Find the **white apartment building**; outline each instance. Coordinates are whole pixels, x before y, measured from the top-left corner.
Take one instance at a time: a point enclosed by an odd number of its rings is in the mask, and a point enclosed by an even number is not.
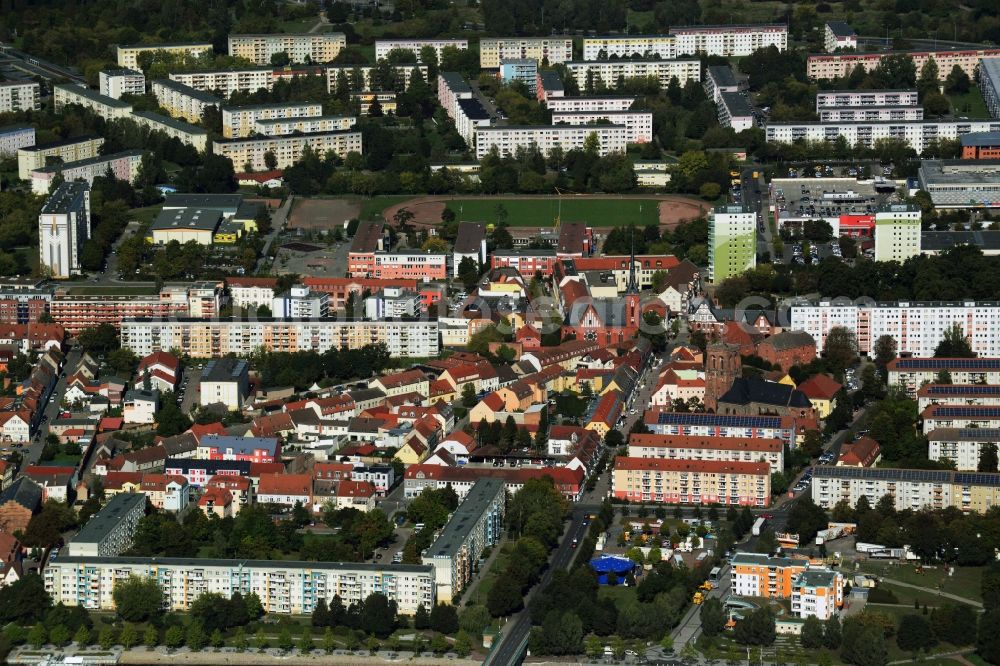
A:
[[[255,130],[257,121],[268,120],[291,119],[322,116],[322,103],[292,103],[222,107],[222,130],[224,138],[233,138],[250,136]]]
[[[928,458],[935,461],[950,460],[955,464],[955,468],[960,471],[977,471],[981,451],[989,445],[1000,446],[1000,430],[985,428],[936,428],[927,433],[928,445]]]
[[[266,66],[271,64],[272,56],[279,53],[287,54],[291,63],[326,63],[334,60],[347,43],[345,34],[337,32],[319,32],[299,34],[231,34],[228,38],[228,49],[229,55],[246,59],[258,65]]]
[[[888,335],[896,340],[899,354],[908,354],[918,358],[912,360],[925,362],[931,359],[946,330],[954,324],[961,325],[973,350],[981,357],[1000,357],[1000,304],[989,302],[898,302],[894,303],[822,301],[818,303],[792,303],[788,329],[807,331],[816,341],[817,353],[821,352],[830,328],[844,327],[854,331],[857,337],[859,352],[873,358],[875,343],[881,335]],[[908,377],[894,377],[890,368],[889,384],[894,386],[902,379],[915,390],[923,381],[932,381],[939,369]],[[977,383],[983,370],[974,371],[970,370],[962,376],[952,372],[952,380],[957,384]],[[1000,365],[986,383],[1000,383]],[[901,368],[906,365],[907,359],[898,359]],[[913,370],[903,370],[904,374],[916,372],[916,365]],[[962,362],[954,370],[961,370]]]
[[[626,111],[630,109],[635,102],[635,98],[627,96],[575,96],[571,97],[550,97],[545,100],[546,108],[553,113],[574,112],[591,112]]]
[[[580,90],[587,90],[588,78],[595,87],[601,83],[612,89],[617,86],[619,79],[627,79],[645,77],[653,77],[658,80],[661,89],[666,89],[674,77],[682,87],[689,81],[701,82],[701,68],[700,61],[693,59],[659,60],[637,61],[622,60],[616,61],[574,61],[567,63],[568,73],[575,79]]]
[[[460,50],[468,50],[468,40],[464,39],[399,39],[395,40],[375,40],[375,57],[376,61],[387,59],[390,52],[397,50],[403,50],[412,52],[420,63],[420,53],[423,48],[429,46],[435,50],[438,61],[440,63],[444,49],[450,47]]]
[[[56,84],[53,88],[53,99],[56,112],[62,111],[66,105],[79,105],[90,110],[107,120],[126,118],[132,113],[132,106],[115,98],[110,97],[101,94],[84,86],[73,84]]]
[[[885,121],[901,121],[924,120],[924,111],[922,106],[890,106],[862,108],[854,107],[825,107],[818,110],[820,122],[827,123]]]
[[[704,86],[707,95],[717,104],[721,101],[721,97],[723,93],[735,93],[739,92],[738,82],[731,66],[727,65],[715,65],[706,67]]]
[[[909,258],[920,254],[921,226],[921,211],[917,206],[910,204],[892,204],[881,208],[875,214],[874,248],[876,261],[897,261],[902,262]]]
[[[11,156],[16,155],[21,148],[27,148],[35,145],[36,137],[35,127],[28,125],[9,125],[11,126],[0,127],[0,156]]]
[[[125,319],[121,325],[122,346],[130,348],[142,357],[156,351],[168,351],[174,348],[197,358],[221,357],[230,354],[245,356],[260,348],[276,351],[325,351],[331,348],[360,348],[368,344],[384,342],[393,357],[429,357],[437,355],[440,349],[437,321],[351,321],[325,320],[303,321],[273,319],[260,319],[255,321],[227,320],[212,321],[190,318],[168,319]]]
[[[208,132],[204,129],[181,120],[174,119],[157,113],[145,111],[134,111],[128,118],[133,122],[154,131],[160,132],[194,147],[198,151],[202,152],[206,151],[208,140]]]
[[[816,99],[816,107],[817,113],[825,108],[859,108],[882,107],[919,107],[919,92],[915,89],[887,89],[883,90],[822,90],[817,92]]]
[[[729,127],[738,132],[752,128],[755,124],[753,110],[748,100],[743,94],[736,92],[721,92],[717,106],[718,119],[721,126]]]
[[[825,24],[824,35],[824,48],[827,53],[832,53],[840,49],[857,49],[857,34],[851,26],[843,21],[830,21]]]
[[[576,126],[594,125],[599,121],[607,121],[614,125],[623,125],[626,129],[626,141],[633,144],[646,143],[652,140],[653,130],[653,120],[651,112],[625,111],[586,111],[582,112],[552,112],[552,125],[566,124]]]
[[[96,610],[114,611],[113,591],[116,583],[134,576],[156,580],[164,593],[164,607],[171,611],[187,611],[195,599],[206,593],[217,593],[228,599],[237,592],[244,596],[255,593],[261,600],[266,613],[308,615],[321,598],[329,602],[338,595],[345,605],[361,602],[372,593],[380,592],[396,603],[400,614],[413,615],[420,606],[431,608],[435,603],[435,580],[433,567],[423,565],[394,565],[262,560],[224,560],[200,558],[76,557],[56,552],[44,571],[46,590],[56,603]]]
[[[780,52],[786,50],[788,43],[788,26],[784,24],[763,24],[759,25],[721,25],[671,26],[671,33],[676,39],[676,54],[682,55],[702,53],[708,55],[728,57],[747,56],[759,49],[775,46]]]
[[[900,139],[919,154],[934,139],[958,139],[963,134],[1000,131],[1000,120],[925,120],[920,121],[885,121],[858,123],[789,122],[769,123],[765,130],[766,141],[776,143],[792,143],[799,140],[812,141],[834,141],[842,136],[850,146],[860,144],[871,147],[880,139]]]
[[[200,122],[208,106],[222,107],[222,99],[212,94],[195,89],[191,87],[169,79],[152,80],[151,90],[161,107],[165,108],[171,116],[182,118],[190,122]]]
[[[972,429],[976,428],[993,429],[1000,429],[1000,406],[992,405],[985,405],[981,406],[957,404],[939,404],[930,406],[919,413],[923,424],[922,429],[925,434],[935,429],[946,428]]]
[[[767,462],[774,472],[784,470],[783,463],[784,442],[776,438],[745,439],[736,437],[717,437],[686,435],[631,434],[628,444],[628,456],[638,458],[657,458],[743,462]]]
[[[396,287],[385,287],[380,292],[365,299],[364,303],[366,319],[375,320],[386,318],[414,317],[421,311],[421,302],[419,294],[413,291]]]
[[[88,186],[93,184],[94,178],[106,176],[109,169],[116,179],[133,184],[139,172],[143,150],[132,150],[49,166],[33,170],[30,175],[32,191],[37,194],[46,194],[51,188],[52,184],[60,174],[67,181],[85,181]]]
[[[978,80],[987,110],[991,118],[1000,118],[1000,57],[982,58],[980,63]]]
[[[40,85],[33,81],[0,81],[0,112],[32,111],[40,109]]]
[[[992,507],[1000,505],[1000,474],[935,470],[818,466],[814,470],[811,494],[813,501],[822,508],[830,510],[842,499],[854,508],[861,496],[865,496],[872,507],[885,495],[893,497],[895,510],[943,509],[951,506],[964,511],[983,513]]]
[[[103,137],[93,136],[86,136],[62,142],[19,148],[17,152],[18,158],[18,175],[21,180],[30,180],[31,171],[44,167],[50,157],[57,158],[63,162],[73,162],[97,156],[104,141]]]
[[[213,48],[211,43],[166,43],[162,44],[138,45],[123,45],[117,46],[117,63],[119,67],[135,70],[140,70],[138,59],[140,54],[148,52],[163,52],[175,55],[186,55],[194,57],[211,52]]]
[[[756,233],[757,211],[748,206],[738,205],[717,206],[709,216],[708,250],[709,254],[709,282],[720,283],[726,279],[743,273],[756,265]]]
[[[470,100],[473,98],[472,89],[460,74],[456,72],[440,72],[437,79],[438,101],[450,118],[455,119],[458,112],[458,101],[462,99]]]
[[[551,37],[518,37],[482,38],[479,43],[480,55],[480,67],[484,69],[498,69],[502,60],[523,59],[535,59],[540,65],[544,60],[551,64],[563,63],[572,59],[573,53],[572,37],[562,36]]]
[[[99,90],[101,94],[118,100],[124,95],[141,95],[145,93],[146,80],[143,72],[126,69],[115,69],[113,70],[102,70],[99,74]]]
[[[327,316],[329,312],[329,293],[321,291],[314,292],[302,285],[294,285],[286,292],[274,296],[271,302],[270,308],[273,316],[281,318],[302,318],[313,319]]]
[[[844,602],[845,580],[843,575],[837,571],[825,569],[808,568],[792,576],[791,612],[795,616],[801,618],[815,617],[821,621],[825,621],[837,615]]]
[[[636,55],[648,59],[675,59],[677,54],[676,45],[676,36],[668,34],[659,35],[632,35],[585,37],[582,44],[583,60],[587,61],[606,60],[610,58],[629,58]]]
[[[213,142],[213,153],[229,158],[233,163],[235,169],[242,170],[248,163],[253,171],[262,171],[266,169],[265,154],[269,152],[276,156],[278,169],[286,168],[299,161],[306,146],[310,147],[312,151],[320,155],[332,152],[342,158],[351,152],[362,153],[362,134],[358,131],[335,131],[314,134],[271,137],[226,139]]]
[[[252,93],[262,89],[269,90],[273,87],[272,68],[253,68],[238,70],[223,70],[199,72],[177,73],[169,73],[169,79],[203,92],[209,92],[227,98],[234,92],[241,92]]]
[[[68,181],[61,184],[43,205],[39,217],[40,267],[52,277],[64,278],[80,272],[79,255],[83,244],[90,236],[90,190],[86,183]]]
[[[234,277],[226,280],[232,304],[236,307],[254,312],[263,304],[270,309],[275,293],[276,278]]]
[[[458,133],[471,148],[474,144],[476,131],[490,126],[492,122],[490,115],[477,99],[457,99],[456,113],[453,119]]]
[[[903,386],[911,397],[916,397],[918,389],[925,384],[934,383],[939,373],[947,371],[955,385],[1000,385],[1000,357],[985,351],[981,351],[978,358],[964,359],[932,358],[930,354],[918,355],[914,358],[897,358],[890,362],[887,367],[889,386]],[[974,323],[977,319],[984,326],[996,326],[995,322],[1000,313],[1000,307],[993,307],[977,316],[975,309],[969,313]],[[953,314],[957,321],[964,321],[964,312],[956,309]],[[942,328],[950,327],[950,323],[942,323]],[[980,305],[988,307],[996,304],[988,303]],[[974,308],[976,303],[965,304]]]
[[[76,557],[115,557],[132,547],[139,521],[145,515],[146,495],[141,493],[117,493],[98,512],[91,517],[66,547],[67,554]]]
[[[375,67],[354,65],[355,66],[333,66],[326,68],[328,92],[333,93],[337,91],[339,80],[345,82],[351,92],[357,93],[373,90],[373,74],[376,69]],[[414,72],[419,72],[424,81],[428,81],[428,69],[426,65],[410,64],[402,64],[393,66],[396,84],[396,90],[400,92],[408,88]]]
[[[916,70],[919,73],[928,60],[933,59],[938,66],[939,80],[943,83],[955,65],[959,66],[973,80],[981,59],[1000,56],[1000,48],[971,48],[967,49],[927,51],[888,51],[865,53],[810,54],[807,59],[807,74],[810,79],[817,80],[840,78],[848,75],[860,64],[866,72],[871,72],[881,62],[882,58],[892,55],[906,55],[913,60]]]
[[[355,126],[358,118],[351,116],[339,116],[331,115],[288,119],[258,119],[254,125],[255,133],[266,136],[285,136],[296,133],[310,134],[349,130]]]
[[[598,153],[602,156],[617,152],[625,153],[627,142],[627,128],[622,125],[577,126],[565,125],[563,126],[498,126],[477,129],[475,135],[477,159],[483,159],[495,145],[501,156],[513,155],[519,147],[537,146],[542,153],[547,155],[553,148],[558,147],[567,152],[576,149],[583,149],[587,136],[596,135],[600,145]]]

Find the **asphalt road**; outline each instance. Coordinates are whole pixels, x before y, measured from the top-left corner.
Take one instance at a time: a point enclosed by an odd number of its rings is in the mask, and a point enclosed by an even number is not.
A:
[[[81,355],[79,348],[75,347],[67,353],[66,359],[56,385],[51,394],[43,410],[44,419],[40,423],[33,438],[28,445],[21,448],[22,462],[23,466],[36,463],[40,455],[49,431],[49,423],[56,418],[60,410],[61,400],[66,388],[66,379],[65,374],[79,362]]]

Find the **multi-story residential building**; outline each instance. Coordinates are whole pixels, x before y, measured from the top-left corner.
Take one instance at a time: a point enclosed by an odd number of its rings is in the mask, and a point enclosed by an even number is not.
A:
[[[462,259],[467,258],[476,261],[478,265],[485,265],[487,257],[486,224],[479,222],[460,222],[458,232],[453,248],[453,272],[452,277],[458,277]]]
[[[90,238],[90,191],[87,183],[73,182],[63,182],[47,200],[40,211],[39,224],[40,267],[53,277],[63,278],[79,273],[80,267],[79,257],[84,241]]]
[[[349,250],[347,271],[350,276],[354,277],[369,278],[373,276],[375,263],[375,253],[385,250],[385,222],[363,221],[358,227]]]
[[[794,589],[793,578],[809,568],[809,561],[803,558],[773,557],[765,554],[738,552],[731,559],[731,577],[733,594],[746,597],[759,597],[777,599],[791,599]]]
[[[281,318],[303,318],[314,319],[327,316],[329,312],[329,294],[322,291],[312,291],[309,287],[299,284],[292,286],[289,290],[274,296],[271,301],[270,309],[273,316]]]
[[[418,292],[396,287],[386,287],[377,293],[364,299],[365,317],[372,320],[387,318],[413,317],[421,312],[420,299]]]
[[[590,61],[616,59],[628,59],[636,56],[646,59],[676,59],[676,36],[668,34],[660,35],[626,35],[586,37],[583,39],[582,50],[583,59]]]
[[[225,357],[211,360],[207,363],[201,374],[199,389],[199,401],[202,406],[222,404],[230,411],[236,411],[240,410],[250,393],[249,382],[249,366],[247,362],[233,357]]]
[[[273,55],[285,53],[291,63],[324,63],[333,61],[347,44],[345,33],[336,32],[318,32],[298,34],[230,34],[228,38],[228,55],[245,59],[259,65],[271,65]]]
[[[856,108],[828,107],[821,108],[818,112],[820,122],[826,123],[868,122],[877,121],[915,121],[924,119],[924,112],[921,106],[884,106],[882,107]]]
[[[279,462],[281,448],[278,439],[270,437],[248,437],[213,435],[204,435],[199,441],[195,457],[204,460],[225,460],[248,461],[252,463],[264,463]]]
[[[970,384],[950,384],[933,383],[920,386],[916,394],[919,413],[931,405],[1000,406],[1000,385]]]
[[[532,276],[539,271],[544,277],[551,277],[559,260],[554,249],[524,249],[522,250],[496,250],[490,254],[490,265],[492,269],[505,268],[514,268],[523,276]]]
[[[737,204],[716,207],[709,217],[709,233],[708,237],[709,253],[709,282],[720,283],[728,278],[742,274],[756,265],[756,237],[757,211],[748,206]]]
[[[245,106],[222,107],[222,131],[225,138],[247,137],[254,133],[258,121],[265,120],[282,120],[304,118],[313,118],[322,116],[322,104],[316,103],[304,102],[302,103],[272,104]]]
[[[891,204],[880,208],[875,214],[875,232],[874,241],[876,261],[895,261],[902,262],[911,257],[920,254],[921,222],[921,209],[913,204]]]
[[[885,107],[919,107],[919,92],[915,89],[882,89],[878,90],[821,90],[816,93],[816,109],[817,113],[827,108],[862,108]]]
[[[738,132],[749,129],[755,126],[755,121],[753,109],[747,98],[743,94],[736,92],[724,92],[719,95],[719,101],[717,105],[717,111],[719,124],[724,127],[729,127]]]
[[[46,166],[49,158],[56,158],[65,163],[96,157],[105,140],[101,137],[93,136],[85,136],[62,142],[19,148],[17,152],[18,158],[18,175],[21,180],[29,180],[32,171]]]
[[[6,288],[0,289],[0,323],[7,324],[27,324],[31,322],[37,322],[42,315],[49,313],[49,305],[52,299],[52,290],[29,287],[23,288]]]
[[[409,615],[415,614],[418,607],[434,607],[434,568],[424,565],[394,565],[262,560],[225,560],[202,558],[78,557],[57,553],[50,560],[44,572],[46,590],[56,603],[94,610],[114,611],[113,591],[116,584],[133,576],[155,580],[163,591],[165,608],[172,611],[187,611],[195,600],[203,594],[216,593],[228,599],[237,591],[244,596],[255,594],[260,598],[265,612],[276,614],[310,614],[320,599],[330,602],[336,595],[347,605],[363,602],[371,593],[380,592],[396,603],[399,613]]]
[[[572,59],[573,45],[571,36],[551,36],[549,37],[516,37],[482,38],[479,43],[480,67],[484,69],[498,69],[502,61],[518,59],[532,59],[539,65],[546,61],[549,65],[566,62]]]
[[[270,309],[277,284],[277,278],[269,277],[234,277],[225,279],[230,295],[232,305],[254,313],[262,304]]]
[[[66,162],[61,164],[41,167],[31,171],[30,175],[32,191],[38,194],[44,194],[48,192],[56,178],[60,176],[66,181],[83,181],[92,186],[94,178],[106,176],[110,170],[116,179],[133,184],[137,177],[143,154],[142,150],[131,150],[118,153],[98,156],[77,161]]]
[[[983,58],[980,62],[978,82],[986,105],[987,110],[992,118],[1000,118],[1000,56],[995,57]]]
[[[923,430],[925,434],[937,428],[949,428],[972,429],[976,428],[995,429],[1000,429],[1000,405],[961,405],[938,404],[928,406],[919,414],[923,424]]]
[[[139,493],[119,493],[114,495],[100,511],[91,517],[66,547],[66,554],[78,557],[115,557],[132,547],[139,521],[145,515],[146,495]]]
[[[974,352],[983,357],[1000,357],[1000,335],[995,324],[1000,314],[1000,303],[984,302],[939,302],[847,303],[826,300],[815,303],[795,303],[791,306],[790,329],[807,331],[816,342],[817,353],[822,350],[827,335],[832,327],[844,327],[856,332],[859,352],[874,358],[874,346],[880,336],[888,335],[897,341],[898,353],[922,358],[900,359],[892,362],[905,373],[919,373],[919,382],[912,377],[889,377],[891,385],[903,380],[914,390],[924,381],[933,381],[939,367],[952,367],[961,374],[951,374],[955,383],[977,383],[978,372],[986,372],[991,366],[978,363],[988,359],[972,359],[966,364],[960,361],[930,358],[946,332],[954,323],[961,326]],[[987,384],[1000,383],[1000,365]]]
[[[479,129],[489,127],[492,122],[491,116],[477,99],[458,99],[456,113],[453,119],[458,133],[471,148],[474,144],[476,133]]]
[[[495,147],[501,156],[509,156],[515,154],[519,148],[537,147],[545,156],[556,147],[566,152],[583,149],[588,137],[596,136],[599,145],[598,154],[604,156],[613,153],[625,153],[627,144],[627,128],[622,125],[567,126],[519,126],[509,125],[477,128],[475,132],[475,138],[477,159],[482,159]]]
[[[552,99],[565,96],[565,90],[562,78],[558,72],[554,70],[540,70],[537,75],[536,84],[536,97],[539,102],[547,102]]]
[[[951,460],[958,471],[977,471],[981,453],[985,447],[1000,445],[1000,430],[987,428],[936,428],[927,433],[928,445],[928,459],[936,461]]]
[[[394,91],[364,91],[357,93],[351,93],[351,101],[357,103],[361,115],[371,115],[373,107],[377,106],[383,115],[394,115],[397,107],[397,93]]]
[[[187,457],[173,457],[167,459],[164,464],[165,474],[169,476],[182,476],[192,487],[201,488],[207,485],[213,485],[221,477],[228,479],[250,478],[251,462],[230,460],[203,460]]]
[[[723,93],[735,93],[739,92],[739,85],[732,67],[728,65],[711,65],[706,68],[704,87],[709,98],[717,104],[721,101],[721,97]]]
[[[682,87],[689,81],[701,82],[701,68],[700,61],[693,59],[673,59],[671,60],[648,60],[636,61],[628,60],[606,61],[571,61],[566,64],[569,75],[573,77],[581,91],[590,90],[595,86],[603,85],[610,89],[616,88],[619,81],[634,78],[652,77],[657,79],[662,89],[666,89],[672,79],[676,79]]]
[[[435,50],[438,62],[442,60],[442,54],[445,48],[454,48],[458,50],[468,50],[468,40],[464,39],[392,39],[388,40],[375,40],[375,57],[376,61],[387,59],[391,52],[397,50],[409,51],[415,55],[419,64],[421,56],[421,50],[425,47],[430,47]]]
[[[442,280],[447,278],[447,255],[443,253],[426,252],[421,250],[399,250],[391,252],[375,252],[374,257],[374,264],[370,275],[352,273],[352,277],[372,277],[378,279],[412,279],[422,281]]]
[[[35,127],[28,125],[9,125],[11,126],[0,127],[0,156],[14,156],[22,148],[26,148],[34,146],[36,138]]]
[[[773,471],[782,471],[784,467],[784,442],[776,438],[760,438],[750,439],[730,437],[682,435],[632,434],[629,439],[627,456],[635,458],[662,458],[678,460],[699,460],[742,462],[767,462]]]
[[[158,79],[151,82],[151,92],[156,98],[160,106],[167,110],[171,116],[183,118],[190,122],[201,122],[206,109],[211,106],[218,108],[222,107],[222,99],[214,95],[168,79]]]
[[[779,439],[787,443],[794,443],[796,435],[795,421],[792,417],[727,415],[723,414],[694,414],[655,409],[645,411],[644,421],[647,428],[654,434],[702,436],[703,437],[731,437],[757,439]]]
[[[234,92],[254,93],[261,89],[270,90],[273,85],[272,69],[267,67],[245,69],[190,72],[169,74],[169,79],[203,92],[209,92],[227,98]]]
[[[567,500],[576,501],[580,498],[585,482],[585,474],[582,469],[565,467],[537,468],[502,468],[459,466],[452,467],[430,464],[416,464],[408,466],[404,474],[404,498],[411,499],[417,497],[425,488],[442,489],[450,486],[462,501],[477,481],[486,478],[502,479],[507,492],[512,495],[517,493],[528,480],[550,477],[558,490]]]
[[[500,77],[503,82],[509,84],[515,82],[519,82],[525,85],[525,86],[533,97],[536,93],[538,64],[536,60],[528,58],[517,58],[515,59],[502,59],[500,66]]]
[[[886,51],[862,53],[812,54],[807,57],[807,74],[810,79],[819,80],[839,78],[847,76],[860,64],[866,72],[870,72],[880,63],[883,58],[894,55],[906,55],[912,59],[917,72],[920,72],[928,60],[933,59],[938,67],[939,79],[943,83],[954,67],[959,66],[970,78],[974,78],[980,62],[983,58],[1000,57],[1000,48],[977,48],[969,49],[918,51]]]
[[[922,355],[916,354],[912,357],[894,359],[887,365],[888,383],[892,386],[902,386],[911,397],[916,397],[918,389],[925,384],[934,383],[942,373],[947,373],[955,384],[964,385],[1000,385],[1000,357],[981,350],[979,358],[930,358],[931,354]],[[995,321],[998,314],[985,311],[979,315],[984,327],[987,321]],[[945,323],[940,325],[946,329],[951,324]],[[957,318],[961,314],[950,313]]]
[[[833,53],[841,49],[857,49],[857,35],[853,28],[847,23],[843,21],[829,21],[825,23],[824,36],[824,48],[827,53]]]
[[[815,617],[822,621],[835,617],[843,606],[846,583],[846,578],[838,571],[825,569],[809,568],[796,574],[792,580],[791,609],[793,615],[800,618]]]
[[[102,95],[115,99],[119,99],[124,95],[145,95],[146,81],[144,74],[140,71],[125,69],[113,69],[111,70],[102,70],[99,74],[99,90]]]
[[[780,51],[786,50],[788,43],[788,26],[784,24],[762,24],[758,25],[718,25],[672,26],[670,31],[676,40],[676,54],[681,55],[703,54],[712,56],[735,57],[747,56],[757,50],[774,46]]]
[[[186,144],[190,145],[200,152],[204,152],[207,148],[208,134],[206,130],[181,120],[177,120],[157,113],[145,111],[135,111],[128,117],[131,121],[152,131],[163,133],[170,137],[175,138]]]
[[[960,160],[922,160],[918,173],[919,187],[927,192],[936,208],[995,208],[1000,206],[1000,135],[987,133],[962,135],[963,156],[971,153],[970,157]],[[967,143],[967,137],[977,137]],[[948,248],[955,244],[949,243]]]
[[[770,499],[770,480],[771,468],[769,464],[710,460],[681,460],[654,458],[636,458],[618,456],[615,461],[612,477],[612,495],[618,499],[638,502],[739,505],[744,506],[768,506]]]
[[[434,567],[437,599],[441,603],[452,603],[472,579],[478,560],[485,549],[494,546],[502,536],[503,530],[502,525],[505,512],[505,484],[501,479],[486,478],[477,480],[432,544],[422,555],[422,563]]]
[[[141,356],[157,351],[168,351],[174,348],[197,358],[221,357],[230,354],[246,356],[258,348],[286,352],[313,350],[320,352],[333,348],[358,349],[368,344],[385,343],[391,355],[397,357],[432,357],[439,352],[440,347],[437,321],[348,321],[324,320],[300,321],[263,318],[252,321],[236,320],[210,321],[180,318],[171,320],[155,319],[133,319],[122,322],[122,344]]]
[[[458,102],[463,99],[469,100],[473,98],[472,89],[460,74],[456,72],[439,72],[437,82],[438,100],[450,118],[454,120],[459,111]]]
[[[163,52],[175,55],[184,55],[196,57],[204,53],[210,53],[213,48],[211,43],[166,43],[162,44],[136,45],[117,45],[117,64],[121,67],[133,70],[140,70],[139,55],[148,52]]]
[[[629,96],[575,96],[571,97],[551,97],[545,101],[548,110],[554,113],[585,112],[619,112],[629,110],[635,101],[635,97]]]
[[[652,140],[653,122],[651,112],[628,111],[593,111],[559,112],[553,111],[552,120],[553,125],[567,124],[575,126],[590,125],[596,124],[600,121],[606,121],[613,125],[620,125],[626,127],[626,142],[634,144],[647,143]]]
[[[0,81],[0,112],[32,111],[40,109],[40,84],[34,81]]]
[[[813,472],[812,499],[820,507],[829,510],[842,500],[854,507],[863,495],[873,507],[883,496],[891,496],[896,510],[942,509],[952,507],[968,512],[984,513],[992,507],[1000,506],[1000,474],[941,470],[894,469],[888,468],[816,466]]]
[[[358,131],[334,131],[313,134],[270,137],[225,139],[213,142],[213,153],[229,158],[236,168],[242,168],[250,164],[251,170],[260,171],[267,169],[266,154],[271,152],[277,159],[277,168],[284,169],[298,162],[307,146],[316,154],[322,155],[331,152],[343,158],[350,152],[362,154],[362,133]]]
[[[254,131],[258,134],[266,136],[286,136],[292,134],[310,134],[349,130],[355,126],[358,118],[351,116],[328,115],[324,116],[307,117],[290,119],[258,119],[254,125]]]
[[[978,120],[914,120],[907,121],[834,122],[828,123],[810,121],[800,122],[774,122],[767,125],[765,131],[766,141],[774,143],[792,143],[796,141],[821,141],[832,142],[843,136],[849,145],[874,146],[877,141],[884,139],[900,139],[918,153],[923,151],[930,142],[937,140],[958,140],[963,134],[1000,131],[1000,121]]]
[[[328,92],[335,93],[342,86],[353,93],[358,93],[385,88],[388,83],[392,83],[394,92],[403,92],[408,88],[414,72],[419,72],[422,78],[427,82],[428,72],[427,65],[410,64],[390,65],[391,81],[382,81],[379,68],[371,66],[351,65],[326,67]]]
[[[69,334],[74,335],[85,328],[105,323],[118,327],[124,319],[143,317],[213,317],[218,314],[222,295],[221,285],[210,283],[194,283],[189,285],[168,285],[147,294],[137,294],[111,286],[102,293],[77,293],[72,289],[57,292],[50,303],[50,313],[54,320],[65,328]]]

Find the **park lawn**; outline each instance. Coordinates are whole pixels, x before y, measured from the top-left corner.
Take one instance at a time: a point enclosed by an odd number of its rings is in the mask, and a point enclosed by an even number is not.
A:
[[[307,17],[307,18],[287,20],[280,22],[280,30],[285,33],[299,34],[308,32],[319,21],[318,17]],[[326,32],[326,30],[322,30],[319,32]]]
[[[604,585],[600,586],[598,594],[599,598],[612,600],[617,608],[620,610],[638,603],[636,588],[620,584],[614,586]]]
[[[862,564],[861,571],[893,579],[904,583],[936,590],[940,587],[941,591],[976,601],[981,601],[981,586],[982,567],[955,567],[953,575],[949,577],[944,567],[932,569],[925,568],[922,574],[915,573],[915,565],[897,565],[887,562],[868,561]],[[927,600],[936,595],[932,592],[926,592]],[[920,594],[918,590],[911,591]]]
[[[484,572],[480,571],[480,580],[478,585],[473,591],[465,603],[468,605],[478,604],[486,606],[489,593],[498,578],[502,572],[506,571],[509,559],[509,554],[513,545],[510,541],[504,542],[488,570]]]
[[[963,95],[952,95],[948,96],[949,102],[951,103],[953,115],[960,117],[966,117],[970,119],[988,119],[990,116],[981,92],[978,87],[974,86],[970,88],[969,92]]]
[[[553,197],[537,199],[460,199],[448,201],[447,206],[455,213],[459,220],[482,221],[496,224],[498,217],[498,206],[502,205],[507,212],[507,223],[514,227],[552,227],[560,213],[559,199],[561,199],[561,220],[584,222],[591,226],[609,227],[633,224],[640,225],[659,225],[658,201],[651,199],[580,199],[572,197]]]
[[[376,218],[381,218],[383,211],[389,207],[412,199],[413,195],[388,195],[361,199],[361,208],[360,219],[365,220]]]
[[[130,212],[130,218],[136,220],[144,225],[148,225],[153,222],[162,210],[162,204],[157,205],[133,209]]]

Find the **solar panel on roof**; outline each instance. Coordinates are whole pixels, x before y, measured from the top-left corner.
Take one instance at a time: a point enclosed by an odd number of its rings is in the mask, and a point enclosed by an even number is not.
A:
[[[928,393],[932,394],[969,395],[989,395],[1000,394],[1000,385],[935,385],[928,388]]]
[[[986,418],[993,417],[995,418],[1000,417],[1000,405],[996,406],[965,406],[939,405],[932,410],[933,418],[942,417],[977,417]]]
[[[1000,369],[1000,358],[945,359],[921,358],[912,358],[908,359],[898,359],[897,368],[902,369],[940,369],[944,368],[955,369]]]
[[[958,431],[959,437],[966,438],[981,438],[986,441],[997,439],[1000,439],[1000,429],[988,428],[963,428]]]
[[[780,428],[781,422],[780,417],[735,415],[707,414],[667,412],[660,412],[657,417],[657,423],[661,425],[684,425],[693,426],[710,425],[726,427]]]

